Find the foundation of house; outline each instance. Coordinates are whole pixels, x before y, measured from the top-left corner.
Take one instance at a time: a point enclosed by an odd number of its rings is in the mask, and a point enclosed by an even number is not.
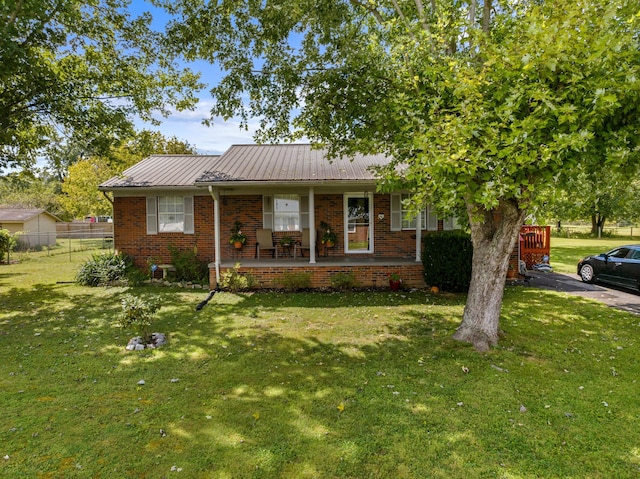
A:
[[[238,261],[227,259],[222,261],[220,265],[220,273],[233,269],[236,263],[240,263],[239,273],[251,274],[257,288],[275,289],[284,287],[282,281],[285,275],[293,273],[311,273],[311,288],[318,289],[332,286],[331,278],[338,274],[353,274],[356,286],[378,288],[389,287],[389,276],[394,273],[399,275],[404,287],[417,288],[425,287],[422,262],[404,258],[365,258],[343,257],[324,257],[316,258],[316,264],[310,264],[308,258],[303,258],[287,259],[245,259]],[[215,263],[209,264],[210,284],[212,289],[216,287]]]

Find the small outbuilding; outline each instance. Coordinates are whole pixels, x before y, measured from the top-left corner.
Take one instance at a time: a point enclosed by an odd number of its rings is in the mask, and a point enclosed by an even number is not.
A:
[[[56,244],[56,223],[62,220],[42,209],[12,208],[0,208],[0,229],[5,229],[14,234],[19,232],[18,241],[20,248],[35,248],[45,246],[52,246]]]

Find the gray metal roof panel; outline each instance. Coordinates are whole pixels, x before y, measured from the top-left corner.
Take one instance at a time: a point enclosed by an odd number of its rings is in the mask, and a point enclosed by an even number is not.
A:
[[[107,189],[129,187],[192,187],[197,179],[205,170],[214,169],[220,155],[153,155],[143,160],[125,171],[120,175],[110,179],[100,185],[100,189]]]
[[[143,187],[192,187],[198,184],[225,182],[274,182],[278,183],[320,181],[374,181],[375,176],[370,167],[388,163],[389,159],[382,155],[357,155],[353,158],[340,158],[328,162],[325,150],[314,149],[308,144],[287,144],[285,145],[232,145],[222,156],[204,155],[154,155],[125,170],[122,175],[110,179],[99,186],[104,190]]]
[[[197,181],[206,183],[221,181],[284,182],[309,181],[320,180],[325,181],[348,180],[374,180],[375,176],[369,167],[388,163],[389,159],[383,155],[356,155],[354,159],[346,158],[340,158],[329,162],[326,157],[326,150],[313,149],[307,144],[293,144],[289,145],[233,145],[221,156],[215,170],[208,171]]]

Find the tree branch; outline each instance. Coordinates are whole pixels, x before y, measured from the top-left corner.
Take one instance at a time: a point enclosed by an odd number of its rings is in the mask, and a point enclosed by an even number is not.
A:
[[[19,13],[22,8],[23,2],[25,0],[18,0],[15,5],[15,9],[12,13],[11,17],[5,26],[4,27],[2,31],[6,33],[9,28],[10,27],[14,25],[17,19]]]
[[[360,1],[361,0],[350,0],[353,5],[359,6],[363,8],[373,15],[381,26],[384,22],[384,19],[376,8],[369,5]]]
[[[482,32],[488,33],[490,28],[490,24],[492,5],[492,0],[484,0],[483,8],[482,27]]]
[[[430,28],[424,13],[424,7],[421,0],[415,0],[416,7],[419,15],[420,20],[422,24],[423,29],[427,32],[430,33]]]
[[[415,40],[415,37],[411,29],[411,26],[408,20],[402,11],[397,1],[398,0],[392,0],[392,3],[396,12],[401,19],[404,23],[408,31],[413,39]]]
[[[475,25],[476,5],[476,1],[478,0],[472,0],[470,1],[469,10],[469,24],[472,29]]]

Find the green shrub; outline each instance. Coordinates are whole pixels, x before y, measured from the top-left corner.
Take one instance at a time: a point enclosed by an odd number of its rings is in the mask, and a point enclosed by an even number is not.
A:
[[[129,268],[126,274],[127,283],[132,286],[138,286],[142,285],[145,281],[149,279],[150,274],[136,268]]]
[[[473,249],[470,235],[461,231],[447,231],[426,235],[424,239],[422,257],[424,268],[424,274],[426,285],[437,286],[440,290],[454,292],[467,292],[470,286]]]
[[[288,272],[283,274],[278,278],[278,283],[282,285],[286,290],[291,291],[295,291],[305,289],[310,289],[311,284],[312,273],[306,272]]]
[[[329,278],[331,284],[333,288],[345,290],[346,289],[351,289],[357,286],[357,281],[354,272],[350,272],[348,273],[337,273],[333,275]]]
[[[151,341],[151,324],[160,306],[157,302],[151,301],[147,301],[139,297],[127,294],[122,297],[121,304],[122,309],[118,317],[118,324],[123,328],[132,330],[135,334],[142,337],[146,343]]]
[[[251,274],[242,274],[239,270],[241,266],[241,263],[236,263],[233,268],[221,273],[220,278],[220,287],[228,290],[234,292],[241,290],[251,289],[255,284],[255,280]]]
[[[89,286],[103,286],[115,281],[127,281],[127,275],[132,267],[132,262],[129,256],[121,253],[116,254],[106,253],[100,254],[93,254],[91,259],[84,263],[80,268],[76,275],[75,281],[79,284]]]
[[[5,254],[8,256],[9,253],[15,249],[17,242],[15,236],[10,233],[8,229],[0,229],[0,261],[4,261]]]
[[[168,247],[172,259],[171,261],[175,268],[176,269],[175,274],[177,280],[180,281],[192,282],[204,284],[208,283],[208,276],[209,272],[207,263],[198,259],[195,249],[192,249],[181,251],[170,245]]]

